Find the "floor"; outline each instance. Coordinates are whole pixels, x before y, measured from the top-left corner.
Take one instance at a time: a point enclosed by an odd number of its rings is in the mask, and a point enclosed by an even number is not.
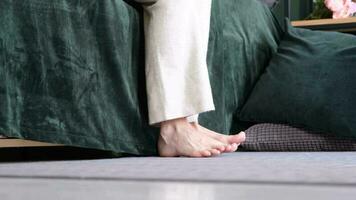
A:
[[[321,199],[325,200],[332,199],[355,199],[356,193],[356,153],[352,152],[317,153],[272,153],[238,152],[217,157],[201,159],[183,158],[132,157],[128,158],[60,161],[12,162],[0,163],[0,200],[24,199],[28,200],[49,199],[139,199],[157,200],[164,199],[198,199],[209,200],[226,198],[241,199],[261,199],[265,200],[274,199]]]

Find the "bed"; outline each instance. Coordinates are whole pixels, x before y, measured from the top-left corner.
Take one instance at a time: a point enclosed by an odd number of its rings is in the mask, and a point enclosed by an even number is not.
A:
[[[0,133],[9,138],[15,138],[18,142],[13,145],[23,144],[37,146],[53,144],[95,149],[137,155],[157,155],[156,145],[159,128],[148,126],[144,69],[144,40],[142,26],[142,9],[139,4],[128,0],[89,1],[67,0],[44,1],[40,0],[2,0],[0,4],[0,45]],[[257,122],[243,122],[239,118],[241,109],[272,57],[276,53],[284,31],[268,7],[258,1],[231,0],[213,1],[208,58],[207,58],[216,111],[202,114],[199,120],[205,126],[213,130],[227,134],[247,129]]]

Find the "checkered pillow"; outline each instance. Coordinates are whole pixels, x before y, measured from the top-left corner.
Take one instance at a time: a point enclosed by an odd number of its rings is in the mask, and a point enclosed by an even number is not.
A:
[[[309,131],[299,128],[292,127],[287,125],[275,124],[259,124],[249,128],[246,132],[247,138],[245,143],[241,145],[241,149],[251,151],[356,151],[356,139],[339,138],[332,135],[318,132]]]

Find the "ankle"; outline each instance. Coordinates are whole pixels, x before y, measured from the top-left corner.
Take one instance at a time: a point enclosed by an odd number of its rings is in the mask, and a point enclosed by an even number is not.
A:
[[[174,119],[161,122],[161,130],[164,129],[168,128],[175,129],[182,126],[183,125],[188,123],[187,119],[185,118],[176,118],[178,119]]]
[[[168,120],[161,122],[161,127],[170,126],[177,126],[177,124],[186,123],[188,122],[187,118],[183,117],[185,118],[178,118],[170,120]]]
[[[160,133],[162,137],[170,137],[178,133],[181,133],[182,131],[182,130],[186,129],[189,124],[188,120],[185,118],[176,118],[178,119],[168,120],[161,123]]]

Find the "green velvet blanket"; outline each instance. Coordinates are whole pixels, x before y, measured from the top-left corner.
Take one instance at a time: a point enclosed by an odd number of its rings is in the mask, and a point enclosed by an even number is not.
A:
[[[159,129],[148,126],[145,84],[144,61],[144,40],[142,26],[142,8],[131,1],[115,0],[0,0],[0,133],[10,137],[22,138],[81,147],[90,148],[141,155],[156,155],[156,141]],[[213,0],[211,26],[208,57],[209,71],[217,111],[201,114],[200,121],[207,127],[226,134],[233,132],[243,125],[236,120],[236,116],[251,90],[277,48],[282,31],[268,8],[255,0]]]

